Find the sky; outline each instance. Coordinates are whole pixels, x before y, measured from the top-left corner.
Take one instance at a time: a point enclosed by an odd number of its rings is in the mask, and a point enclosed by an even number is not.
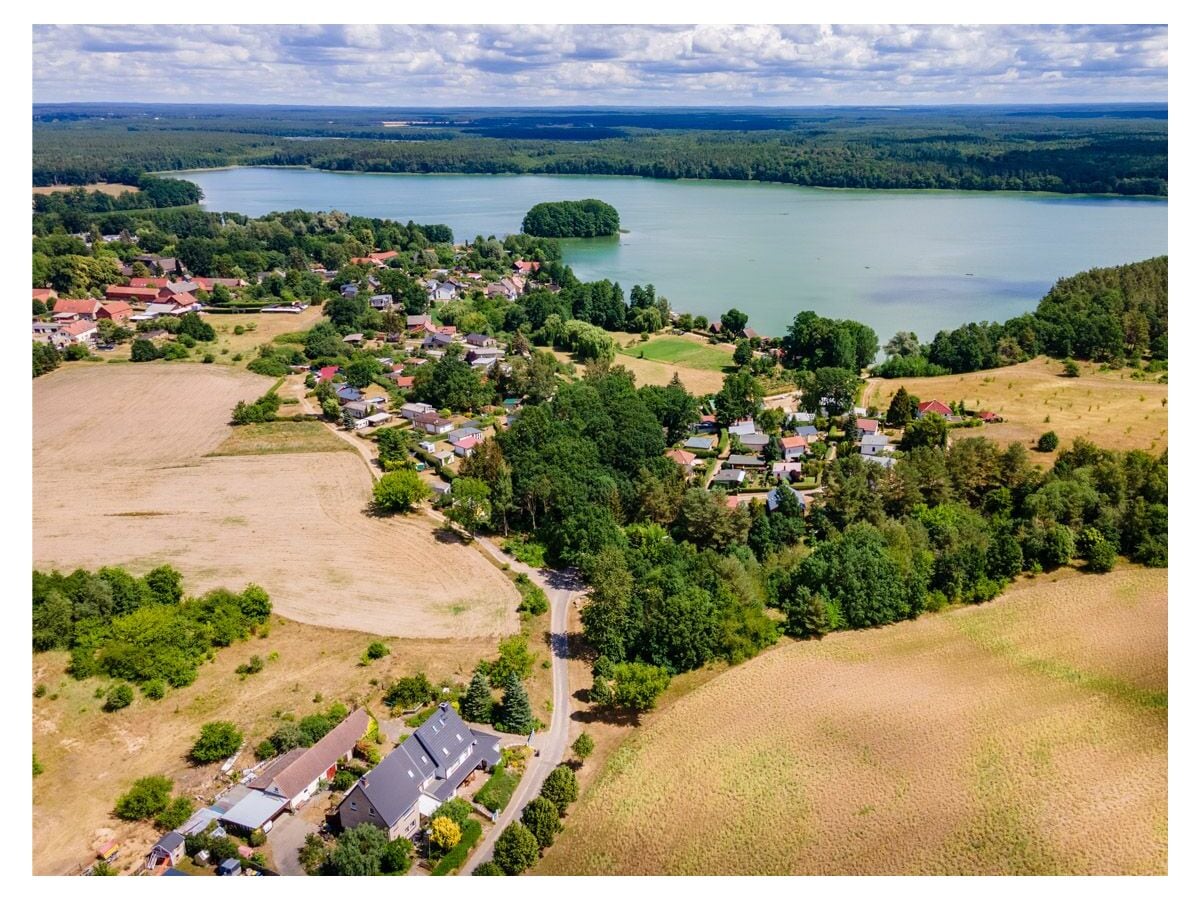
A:
[[[377,106],[744,105],[768,106],[1167,101],[1167,27],[1147,25],[968,26],[458,25],[57,25],[33,27],[34,101],[215,102]]]

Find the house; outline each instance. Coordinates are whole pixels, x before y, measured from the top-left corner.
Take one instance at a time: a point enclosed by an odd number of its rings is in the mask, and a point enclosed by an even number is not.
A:
[[[743,469],[726,469],[724,468],[716,473],[712,480],[712,485],[736,488],[740,488],[745,479],[746,473]]]
[[[704,414],[699,417],[699,421],[693,425],[693,430],[697,432],[710,433],[718,430],[716,416],[712,414]]]
[[[349,283],[341,286],[340,291],[341,295],[346,298],[352,298],[357,297],[358,291],[357,284]]]
[[[473,365],[488,366],[500,359],[504,358],[504,352],[500,348],[494,347],[487,347],[483,348],[474,348],[468,351],[466,355],[466,360]]]
[[[105,291],[105,300],[122,300],[128,302],[138,302],[147,303],[158,299],[158,288],[153,286],[144,287],[109,285]]]
[[[995,413],[990,411],[982,411],[978,413],[978,418],[985,423],[998,423],[1003,421],[1002,417]]]
[[[775,511],[778,507],[780,503],[780,496],[782,491],[790,491],[799,503],[802,510],[807,510],[807,501],[804,495],[799,491],[788,485],[778,485],[769,492],[766,499],[767,506],[769,512]]]
[[[696,464],[696,454],[680,449],[674,449],[666,452],[665,456],[685,469],[690,472]]]
[[[818,436],[817,428],[813,425],[808,424],[805,424],[794,427],[794,432],[797,436],[801,436],[807,439],[812,439]]]
[[[743,454],[731,454],[725,462],[728,467],[740,469],[751,468],[756,468],[764,466],[764,461],[761,457]]]
[[[399,414],[410,421],[415,422],[418,416],[430,414],[436,415],[436,411],[434,407],[428,404],[415,402],[406,404],[400,407]]]
[[[426,315],[410,315],[406,317],[406,328],[411,331],[423,331],[427,325],[432,326],[432,320],[430,316]]]
[[[466,335],[464,339],[467,344],[473,347],[482,348],[494,348],[498,346],[496,339],[487,335],[476,333],[471,333]]]
[[[428,291],[428,299],[433,302],[446,302],[455,299],[457,295],[457,290],[455,286],[449,282],[440,282]]]
[[[338,373],[340,367],[331,365],[320,368],[317,373],[317,382],[331,382]]]
[[[446,434],[445,440],[452,443],[470,437],[482,439],[483,432],[476,427],[469,425],[465,425],[457,428]]]
[[[231,858],[222,861],[216,868],[216,876],[240,876],[242,867],[239,860]]]
[[[449,335],[439,332],[427,334],[422,343],[422,349],[442,349],[453,343],[453,338]]]
[[[132,316],[133,312],[132,308],[126,301],[113,301],[101,305],[97,315],[97,319],[106,319],[115,322],[123,322],[128,320]]]
[[[365,709],[359,707],[311,747],[293,749],[273,760],[248,786],[252,791],[282,799],[287,809],[294,811],[307,802],[317,790],[322,780],[329,781],[335,776],[339,762],[350,760],[357,742],[365,735],[370,724],[370,718]],[[221,818],[228,822],[232,809]]]
[[[393,381],[396,386],[402,390],[411,389],[416,379],[412,376],[405,376],[398,372],[393,372],[386,375],[385,377]]]
[[[697,436],[686,439],[683,444],[683,448],[690,451],[711,451],[714,444],[714,438],[710,437],[705,437]]]
[[[793,461],[801,458],[808,454],[808,441],[804,436],[793,436],[783,437],[780,442],[783,450],[783,457],[785,461]]]
[[[55,301],[53,309],[53,317],[57,319],[78,319],[92,321],[96,319],[101,306],[100,301],[93,299],[76,299],[60,298]]]
[[[50,306],[53,300],[58,296],[56,291],[52,289],[40,288],[32,288],[32,299],[35,301],[41,301],[44,305]]]
[[[132,277],[130,280],[130,286],[139,287],[152,287],[160,289],[166,286],[170,280],[165,277]]]
[[[364,339],[364,335],[361,333],[353,333],[347,335],[342,339],[344,343],[355,345],[361,344]]]
[[[809,424],[815,422],[816,414],[811,412],[801,411],[797,411],[789,414],[786,420],[790,423]]]
[[[918,403],[917,417],[922,418],[930,414],[936,414],[947,418],[952,415],[952,411],[949,406],[937,400],[931,400]]]
[[[362,393],[357,389],[347,384],[342,386],[336,390],[336,396],[339,401],[343,403],[358,401],[362,400]]]
[[[748,434],[741,435],[737,437],[745,448],[752,451],[758,452],[762,450],[766,447],[770,440],[767,435],[756,432]]]
[[[450,442],[455,454],[463,458],[471,456],[480,440],[478,436],[469,436]]]
[[[57,336],[61,341],[61,345],[72,344],[89,344],[94,342],[98,333],[98,328],[95,322],[84,320],[79,320],[66,323],[59,328],[56,334],[51,336],[52,343]]]
[[[856,427],[859,438],[869,435],[874,435],[880,433],[880,423],[876,420],[868,418],[856,418]]]
[[[493,768],[500,760],[499,739],[495,736],[471,730],[449,703],[442,703],[434,714],[377,766],[359,780],[348,792],[338,807],[336,816],[343,830],[368,822],[384,831],[389,840],[416,835],[422,817],[428,818],[437,807],[455,796],[460,786],[475,770]]]
[[[369,303],[372,308],[378,310],[386,310],[391,309],[393,302],[392,294],[376,294],[370,298]]]
[[[503,297],[509,300],[515,300],[519,294],[515,287],[507,278],[498,283],[492,283],[488,285],[485,291],[485,295],[489,298]]]
[[[530,261],[519,259],[512,264],[514,268],[519,274],[527,276],[540,271],[540,262],[536,261]]]
[[[196,290],[201,289],[199,285],[192,281],[181,281],[179,282],[168,282],[159,289],[158,295],[158,299],[166,300],[193,294]]]
[[[758,333],[754,329],[747,326],[741,331],[741,336],[748,340],[751,340],[759,337]]]
[[[398,252],[394,250],[380,251],[369,254],[368,258],[379,265],[384,266],[391,260],[399,256]]]
[[[160,298],[148,303],[142,315],[146,318],[152,318],[162,315],[181,315],[187,312],[200,310],[201,305],[194,295],[189,293],[181,293],[168,298]]]
[[[863,456],[875,456],[890,449],[890,438],[885,434],[877,434],[864,436],[860,442],[860,454]]]
[[[753,420],[746,419],[731,424],[727,429],[729,435],[743,436],[755,433],[758,429]]]
[[[356,420],[365,420],[372,412],[373,406],[360,400],[347,402],[342,405],[342,410]]]
[[[185,847],[186,841],[184,835],[176,831],[171,831],[161,837],[151,848],[146,857],[145,868],[149,870],[172,867],[179,863],[185,853]]]
[[[208,278],[196,276],[191,279],[199,289],[211,292],[215,286],[220,285],[232,289],[246,286],[245,280],[236,278]]]
[[[418,415],[412,419],[414,425],[421,427],[428,434],[444,435],[454,428],[454,423],[450,420],[441,418],[434,412],[427,412]]]
[[[799,461],[782,461],[773,463],[772,468],[772,474],[777,478],[781,479],[785,478],[792,480],[802,477],[804,464]]]

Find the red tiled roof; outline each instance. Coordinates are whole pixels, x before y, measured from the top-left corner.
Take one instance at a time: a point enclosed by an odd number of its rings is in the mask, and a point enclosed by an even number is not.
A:
[[[674,449],[666,452],[665,456],[680,465],[686,466],[690,466],[695,462],[696,454],[680,449]]]
[[[374,261],[385,262],[399,255],[397,251],[390,250],[370,253],[369,258]]]
[[[69,335],[75,337],[96,329],[96,323],[89,321],[81,320],[68,323],[60,328],[60,333],[64,333]]]
[[[876,420],[867,418],[856,418],[856,426],[860,431],[873,432],[878,431],[879,427],[879,424]]]
[[[784,449],[789,449],[807,447],[808,445],[807,439],[803,436],[789,436],[781,439],[781,444]]]
[[[152,287],[141,287],[129,286],[111,285],[106,288],[106,298],[111,299],[127,299],[156,300],[159,289]]]
[[[102,305],[101,310],[111,318],[125,317],[132,314],[132,308],[126,301],[113,301]]]
[[[413,376],[401,376],[394,379],[396,385],[400,388],[408,388],[413,386],[415,380]]]
[[[66,313],[95,315],[100,307],[100,301],[93,299],[78,299],[58,298],[54,304],[53,310],[55,314]]]
[[[46,289],[32,288],[32,299],[45,301],[57,296],[57,292],[52,289]]]
[[[322,368],[318,372],[318,381],[330,381],[338,372],[338,366],[327,366]]]
[[[166,277],[134,277],[130,279],[130,287],[151,287],[160,288],[165,287],[169,281]]]
[[[923,413],[926,412],[932,412],[948,416],[952,414],[952,410],[945,404],[937,400],[931,400],[922,402],[918,404],[918,411]]]

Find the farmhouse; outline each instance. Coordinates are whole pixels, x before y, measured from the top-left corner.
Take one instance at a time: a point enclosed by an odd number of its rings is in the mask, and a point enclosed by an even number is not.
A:
[[[86,320],[91,321],[96,319],[101,307],[100,301],[93,299],[73,299],[61,298],[55,301],[53,309],[53,318],[57,320]]]
[[[251,793],[222,815],[222,821],[251,830],[262,826],[263,822],[254,823],[261,814],[277,803],[272,816],[285,809],[294,811],[308,801],[317,790],[322,779],[329,781],[335,776],[338,762],[350,760],[357,742],[366,734],[370,718],[364,709],[358,708],[311,747],[293,749],[275,759],[248,785]]]
[[[351,788],[337,809],[337,818],[343,830],[367,822],[385,831],[390,840],[415,835],[422,816],[427,817],[441,804],[454,797],[461,784],[477,769],[492,767],[500,761],[499,740],[494,736],[471,730],[448,703],[442,703],[433,716],[415,730],[413,734]]]
[[[917,417],[922,418],[930,414],[936,414],[947,418],[952,415],[952,411],[949,406],[937,400],[919,402],[918,406]]]

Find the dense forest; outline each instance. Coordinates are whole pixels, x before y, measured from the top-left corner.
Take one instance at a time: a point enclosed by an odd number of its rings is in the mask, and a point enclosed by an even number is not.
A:
[[[436,114],[428,110],[410,113],[408,128],[387,128],[381,122],[406,118],[404,111],[172,106],[167,107],[78,105],[35,107],[33,131],[33,184],[82,184],[101,180],[130,183],[144,172],[239,164],[306,165],[335,171],[590,174],[767,181],[826,187],[1005,190],[1167,195],[1167,125],[1164,107],[1082,107],[1078,109],[989,107],[894,110],[828,109],[784,112],[756,110],[645,113],[601,111]]]
[[[968,323],[951,330],[940,331],[928,345],[922,345],[912,333],[897,334],[884,348],[889,357],[873,373],[886,377],[906,377],[969,372],[1017,363],[1043,353],[1061,358],[1085,359],[1115,364],[1138,362],[1148,355],[1156,362],[1168,359],[1168,258],[1164,256],[1120,266],[1094,269],[1060,279],[1039,303],[1036,311],[1003,322]]]
[[[563,201],[539,203],[529,210],[522,221],[522,231],[533,236],[555,238],[586,238],[615,235],[619,232],[620,223],[618,211],[613,206],[596,199],[586,199],[577,201]]]

